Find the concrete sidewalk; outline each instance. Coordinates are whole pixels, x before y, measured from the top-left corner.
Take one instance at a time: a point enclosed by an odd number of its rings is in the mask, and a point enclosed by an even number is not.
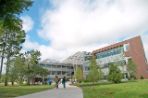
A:
[[[67,84],[67,88],[66,89],[62,88],[62,85],[59,85],[59,89],[55,89],[57,88],[49,90],[37,93],[27,95],[18,97],[15,98],[83,98],[82,90],[80,88],[73,86],[69,86],[71,85]]]

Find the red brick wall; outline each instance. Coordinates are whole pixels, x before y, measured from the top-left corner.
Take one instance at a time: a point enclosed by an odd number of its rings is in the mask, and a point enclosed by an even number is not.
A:
[[[147,61],[145,57],[144,49],[143,46],[140,36],[138,36],[124,41],[122,42],[117,43],[103,48],[99,49],[93,51],[92,54],[96,54],[96,53],[112,49],[113,48],[120,47],[118,46],[123,46],[125,44],[129,44],[129,49],[126,53],[125,51],[125,56],[133,57],[132,58],[132,59],[136,65],[137,66],[136,70],[137,68],[137,73],[136,77],[139,78],[142,76],[145,78],[148,78],[148,65],[146,61]]]
[[[144,50],[142,42],[140,36],[133,38],[126,41],[125,42],[129,43],[129,47],[128,56],[129,54],[132,58],[132,59],[136,65],[137,67],[137,73],[136,77],[139,78],[142,76],[145,78],[148,78],[148,65],[146,61]]]

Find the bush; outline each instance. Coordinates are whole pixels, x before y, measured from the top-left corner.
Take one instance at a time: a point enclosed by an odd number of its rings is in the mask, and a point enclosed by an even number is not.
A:
[[[79,66],[77,66],[75,76],[77,80],[77,82],[82,82],[84,80],[83,77],[83,71],[81,67]]]
[[[136,67],[137,65],[132,61],[134,60],[130,59],[129,58],[128,63],[127,69],[129,73],[129,79],[132,80],[132,79],[136,80]]]
[[[144,79],[143,75],[142,77],[141,75],[140,79]]]
[[[120,69],[116,66],[118,65],[110,64],[109,71],[109,73],[108,80],[113,82],[116,83],[120,83],[122,78],[122,75]]]
[[[130,75],[128,78],[128,80],[136,80],[137,79],[135,75]]]

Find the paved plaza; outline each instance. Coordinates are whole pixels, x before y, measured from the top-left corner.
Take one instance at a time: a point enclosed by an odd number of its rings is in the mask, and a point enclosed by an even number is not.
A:
[[[59,89],[54,88],[54,89],[44,91],[36,93],[23,96],[17,97],[15,98],[83,98],[82,90],[79,88],[74,86],[70,86],[68,82],[67,84],[67,88],[65,90],[60,83],[59,88]]]

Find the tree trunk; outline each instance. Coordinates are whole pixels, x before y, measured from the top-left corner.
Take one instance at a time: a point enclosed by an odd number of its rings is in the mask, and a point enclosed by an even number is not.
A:
[[[14,81],[11,81],[12,87],[14,85]]]
[[[8,78],[6,74],[5,80],[5,84],[3,85],[8,86]]]
[[[43,75],[42,78],[43,76],[42,80],[42,84],[45,84],[44,77]]]
[[[27,79],[27,85],[30,85],[30,70],[29,72],[30,68],[29,63],[28,65],[28,71],[29,71]]]
[[[0,74],[0,81],[1,79],[1,78],[3,66],[4,54],[4,47],[2,53],[1,61]]]
[[[32,84],[35,85],[35,77],[33,77],[32,80]]]
[[[19,85],[22,85],[23,83],[23,77],[22,75],[19,79]]]
[[[30,85],[30,77],[28,77],[27,81],[27,85]]]
[[[7,62],[6,65],[7,63],[6,67],[6,71],[5,82],[5,86],[8,86],[8,75],[10,64],[9,63],[10,59],[9,55],[7,58]]]

